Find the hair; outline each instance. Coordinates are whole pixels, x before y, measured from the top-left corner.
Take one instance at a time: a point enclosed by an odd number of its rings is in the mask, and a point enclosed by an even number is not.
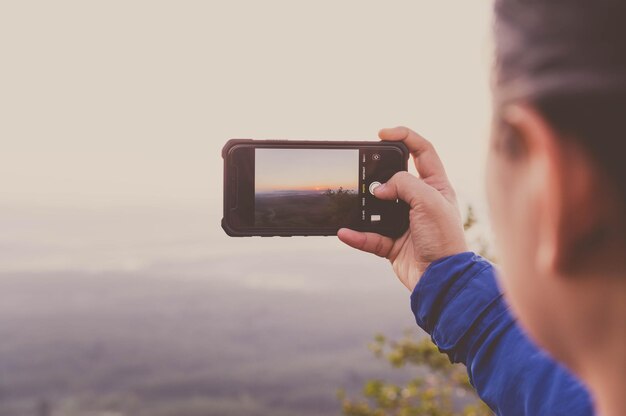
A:
[[[496,58],[494,98],[498,107],[519,100],[531,103],[564,140],[574,140],[587,151],[597,167],[611,181],[626,207],[626,26],[626,0],[495,0],[495,24]]]

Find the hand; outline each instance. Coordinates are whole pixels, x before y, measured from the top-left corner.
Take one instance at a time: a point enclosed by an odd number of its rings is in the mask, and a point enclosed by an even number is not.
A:
[[[407,172],[398,172],[386,183],[375,189],[375,196],[380,199],[387,200],[401,199],[410,205],[410,227],[400,238],[394,239],[374,233],[365,233],[343,228],[338,231],[338,238],[349,246],[387,258],[391,262],[394,272],[405,286],[412,291],[430,263],[443,257],[467,251],[461,216],[457,205],[455,193],[447,178],[443,165],[431,143],[405,126],[380,130],[379,137],[385,141],[402,141],[409,149],[420,177],[420,179]]]

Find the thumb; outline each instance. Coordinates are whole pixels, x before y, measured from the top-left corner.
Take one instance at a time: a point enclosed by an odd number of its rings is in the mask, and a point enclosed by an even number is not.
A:
[[[432,196],[433,192],[438,192],[426,184],[420,179],[405,171],[397,173],[384,184],[377,187],[374,191],[375,197],[382,200],[392,200],[399,199],[404,201],[412,208],[416,207]]]
[[[393,246],[393,239],[375,233],[367,232],[360,232],[345,228],[338,230],[337,236],[341,241],[349,246],[359,250],[371,253],[381,257],[388,257]]]

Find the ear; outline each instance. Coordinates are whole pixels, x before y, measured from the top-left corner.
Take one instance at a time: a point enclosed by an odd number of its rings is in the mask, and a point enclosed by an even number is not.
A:
[[[535,261],[537,270],[546,275],[557,275],[570,274],[590,253],[585,251],[589,241],[593,241],[599,227],[600,216],[597,186],[598,182],[589,156],[577,145],[575,140],[562,136],[549,125],[542,115],[529,105],[510,106],[503,115],[506,121],[516,130],[526,149],[530,188],[532,201],[536,204],[538,222]]]

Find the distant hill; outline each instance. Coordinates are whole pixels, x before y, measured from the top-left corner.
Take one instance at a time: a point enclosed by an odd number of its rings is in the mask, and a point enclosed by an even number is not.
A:
[[[387,369],[385,363],[374,360],[366,345],[378,330],[392,335],[414,325],[408,302],[408,293],[399,286],[385,263],[372,261],[366,268],[354,263],[355,258],[330,251],[309,254],[320,260],[307,260],[302,256],[274,256],[247,254],[245,264],[235,254],[204,262],[182,263],[129,272],[95,272],[5,273],[0,276],[0,416],[35,415],[48,405],[53,415],[101,415],[165,416],[172,415],[295,415],[306,416],[336,414],[339,410],[335,392],[340,386],[355,391],[365,379],[374,377],[401,378],[409,375]]]

